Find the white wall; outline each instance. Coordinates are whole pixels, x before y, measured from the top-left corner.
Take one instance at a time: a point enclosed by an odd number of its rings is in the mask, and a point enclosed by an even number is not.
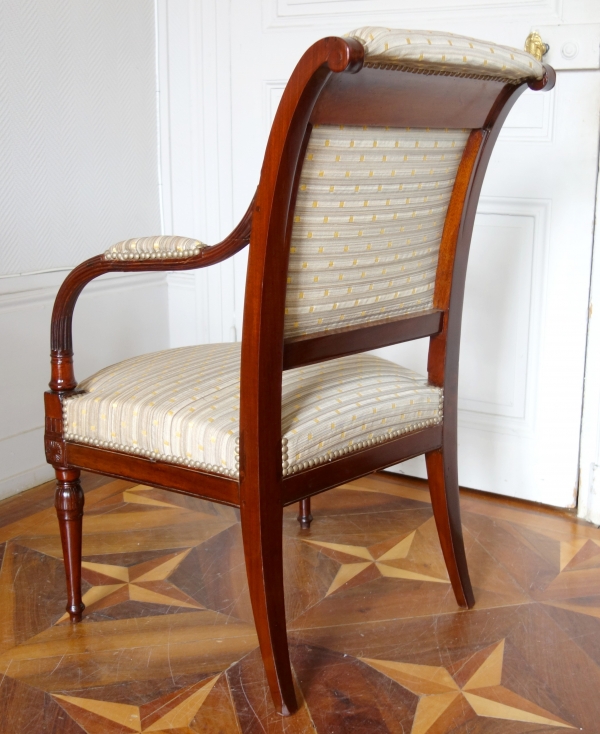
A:
[[[224,0],[158,0],[158,29],[162,170],[165,231],[198,238],[212,245],[227,235],[245,211],[249,199],[240,211],[235,210],[233,202],[231,112],[231,54],[230,1]],[[205,270],[169,275],[170,323],[171,346],[208,342],[233,341],[241,336],[242,304],[235,294],[243,291],[246,253],[242,252],[230,260]]]
[[[155,6],[148,0],[81,2],[77,0],[17,0],[0,3],[0,346],[0,498],[52,477],[52,471],[44,462],[42,436],[43,414],[42,394],[49,379],[49,329],[51,304],[60,282],[73,266],[125,237],[161,233],[157,132]],[[76,375],[82,377],[104,365],[140,353],[168,346],[168,307],[166,275],[104,277],[85,290],[75,314]]]

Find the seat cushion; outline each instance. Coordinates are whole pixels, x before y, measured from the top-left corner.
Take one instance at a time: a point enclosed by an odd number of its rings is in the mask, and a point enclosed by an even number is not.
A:
[[[542,79],[544,72],[543,64],[527,52],[485,41],[438,31],[422,31],[395,29],[380,27],[364,27],[345,34],[360,41],[365,49],[365,66],[392,67],[419,73],[433,73],[472,77],[489,77],[517,83],[527,79]]]
[[[237,478],[240,394],[240,343],[226,343],[171,349],[130,359],[104,369],[79,384],[84,393],[66,399],[64,403],[65,432],[67,440],[101,446],[199,468]],[[358,449],[442,421],[442,390],[428,384],[425,377],[374,355],[359,354],[284,372],[282,398],[282,461],[284,474],[293,473]]]

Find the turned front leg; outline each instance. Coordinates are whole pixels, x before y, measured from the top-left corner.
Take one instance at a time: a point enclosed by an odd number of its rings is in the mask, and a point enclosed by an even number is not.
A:
[[[80,469],[69,469],[55,468],[57,480],[57,486],[55,494],[55,505],[59,523],[66,576],[68,603],[66,609],[72,623],[81,621],[84,604],[82,603],[81,586],[82,528],[84,497],[79,480],[80,474]]]

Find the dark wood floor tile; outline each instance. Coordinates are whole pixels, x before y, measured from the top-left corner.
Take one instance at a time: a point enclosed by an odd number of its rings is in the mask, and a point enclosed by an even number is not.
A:
[[[236,715],[226,673],[222,674],[214,686],[207,698],[190,724],[190,729],[198,734],[242,734]]]
[[[284,523],[284,534],[290,537],[300,537],[304,539],[319,540],[349,544],[372,545],[393,536],[412,531],[423,524],[432,517],[431,509],[423,507],[414,509],[401,511],[396,510],[379,513],[365,513],[350,515],[327,516],[321,517],[313,512],[314,520],[309,531],[301,531],[298,523],[290,515]]]
[[[196,546],[170,577],[173,584],[207,608],[253,624],[253,619],[248,592],[240,525],[236,524],[211,537],[205,542]]]
[[[11,544],[14,568],[18,570],[13,576],[15,613],[15,644],[19,644],[51,626],[65,612],[66,585],[62,561],[22,546],[17,541]],[[35,590],[35,603],[32,603],[32,590]],[[85,590],[90,587],[85,583],[81,586]]]
[[[14,576],[17,570],[14,564],[15,551],[13,547],[13,542],[5,543],[5,547],[2,565],[0,567],[0,657],[4,651],[12,648],[15,644],[15,614],[16,610],[15,603],[15,593]]]
[[[362,488],[358,485],[354,487],[342,487],[315,496],[312,501],[313,512],[320,517],[324,517],[379,512],[421,509],[428,506],[428,504],[411,498],[373,490],[369,487]],[[297,507],[291,506],[286,509],[286,513],[297,515]]]
[[[508,522],[464,512],[463,519],[464,525],[482,548],[486,550],[512,578],[524,593],[529,593],[535,589],[543,589],[555,578],[559,570],[558,563],[559,544],[553,541],[556,548],[556,558],[551,559],[543,555],[522,537],[518,526],[511,526]],[[476,574],[475,562],[472,563],[472,571]]]
[[[310,608],[290,625],[290,629],[300,629],[338,625],[365,624],[393,619],[406,618],[423,615],[432,616],[452,611],[456,608],[456,602],[449,585],[427,582],[379,577],[361,585],[341,589],[327,597],[318,605]]]
[[[319,547],[305,542],[300,538],[284,537],[284,572],[286,615],[289,625],[308,609],[321,601],[325,596],[339,569],[339,564],[326,554],[320,552]]]
[[[575,612],[548,604],[544,606],[544,610],[565,633],[573,643],[579,647],[600,669],[600,618]]]
[[[175,547],[171,548],[131,550],[124,552],[101,554],[89,554],[83,556],[83,561],[98,564],[104,564],[128,567],[132,567],[149,561],[153,561],[161,558],[169,554],[176,554],[182,551],[180,547]]]
[[[82,483],[86,497],[86,512],[91,510],[97,505],[101,505],[104,503],[110,504],[115,499],[120,500],[122,493],[128,489],[135,485],[131,482],[124,480],[114,479],[104,483],[100,483],[86,491],[86,484]]]
[[[294,648],[292,659],[298,680],[318,733],[334,732],[342,734],[357,734],[365,732],[376,734],[400,734],[410,730],[418,700],[414,694],[359,660],[328,649],[306,645],[299,645]]]
[[[576,729],[580,728],[579,723],[573,716],[569,700],[564,695],[564,689],[553,690],[553,681],[548,679],[545,669],[541,670],[537,664],[533,669],[521,652],[520,645],[513,634],[507,642],[504,652],[504,663],[502,673],[502,685],[511,692],[517,692],[520,697],[538,706],[542,710],[539,715],[543,716],[546,711]],[[508,699],[504,699],[503,703],[508,704],[512,702]]]
[[[154,488],[143,485],[136,485],[132,490],[126,493],[126,501],[130,502],[134,501],[141,502],[157,502],[195,512],[199,512],[226,520],[230,520],[235,522],[239,520],[239,511],[235,508],[223,505],[219,505],[198,498]]]
[[[71,718],[57,702],[47,693],[6,676],[2,680],[0,684],[0,734],[86,734],[85,730]]]
[[[447,667],[496,643],[507,635],[513,627],[522,623],[519,606],[501,608],[492,614],[487,610],[460,611],[455,609],[450,613],[391,619],[360,624],[350,624],[294,629],[290,634],[295,641],[335,650],[359,658],[377,658],[402,661],[422,665]]]
[[[586,732],[595,732],[598,727],[598,716],[600,709],[597,693],[600,689],[600,669],[591,656],[572,640],[570,635],[556,622],[549,608],[535,604],[529,611],[532,622],[530,626],[530,633],[526,634],[523,626],[514,628],[512,639],[514,644],[538,679],[543,680],[552,692],[554,699],[562,704],[564,710],[571,712],[570,719],[574,725],[579,726]]]
[[[163,604],[152,604],[126,599],[118,603],[112,603],[107,606],[99,606],[90,612],[84,612],[83,623],[91,623],[111,621],[134,618],[157,616],[161,616],[167,614],[184,614],[190,611],[188,607],[177,606],[175,602],[171,605]],[[70,624],[66,620],[61,624]]]
[[[597,597],[600,601],[600,574],[597,569],[593,569],[573,570],[566,570],[556,576],[546,587],[543,592],[536,595],[537,599],[545,601],[565,601],[582,597]]]
[[[301,695],[298,697],[301,704],[299,710],[291,717],[283,717],[275,711],[268,689],[264,669],[261,664],[260,653],[256,650],[246,656],[228,670],[226,675],[240,728],[242,734],[306,734],[314,731],[311,715]]]

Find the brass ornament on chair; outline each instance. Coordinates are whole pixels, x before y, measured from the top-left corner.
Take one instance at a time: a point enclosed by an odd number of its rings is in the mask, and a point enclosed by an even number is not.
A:
[[[533,56],[540,62],[549,49],[549,44],[544,43],[540,35],[537,31],[532,31],[527,37],[525,42],[524,49],[525,51]]]

